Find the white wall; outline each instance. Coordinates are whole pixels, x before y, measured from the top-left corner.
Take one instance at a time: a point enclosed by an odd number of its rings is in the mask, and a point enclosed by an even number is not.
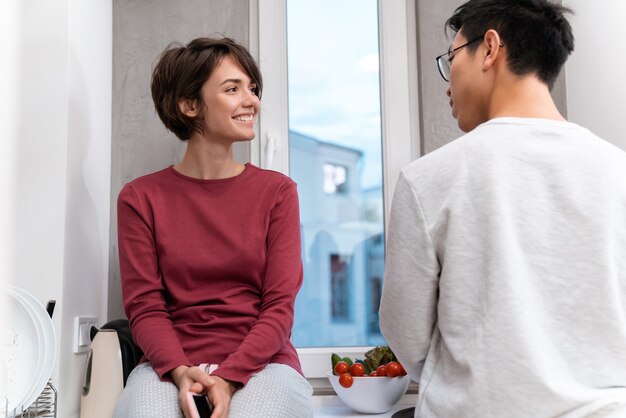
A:
[[[0,127],[0,286],[8,281],[15,274],[15,248],[11,241],[15,235],[12,227],[15,210],[15,189],[14,174],[16,167],[17,126],[15,102],[18,96],[18,90],[15,81],[18,77],[18,46],[20,37],[18,33],[19,6],[17,1],[0,2],[0,37],[3,41],[4,46],[3,55],[3,63],[0,67]],[[4,311],[7,304],[0,300],[0,314],[4,319],[8,313]]]
[[[60,312],[65,304],[62,297],[67,158],[67,0],[52,2],[15,0],[7,2],[14,7],[13,36],[17,50],[12,60],[3,60],[12,70],[12,78],[3,80],[11,85],[7,98],[10,107],[9,122],[12,128],[2,139],[11,154],[11,171],[8,176],[9,194],[3,195],[3,199],[9,207],[7,221],[9,227],[5,236],[10,249],[9,253],[10,271],[7,276],[7,281],[28,291],[44,304],[49,299],[57,300],[58,308],[54,318],[54,324],[58,336],[62,328]],[[58,381],[58,360],[54,374],[54,381]]]
[[[67,52],[68,67],[67,118],[67,157],[65,242],[62,322],[60,348],[59,416],[64,418],[78,416],[82,378],[86,354],[73,354],[73,317],[78,316],[98,317],[98,326],[106,322],[109,240],[111,157],[112,35],[112,2],[108,0],[68,0],[68,29]]]
[[[43,303],[55,298],[57,305],[53,320],[57,337],[57,358],[53,379],[59,395],[58,417],[78,417],[81,378],[85,357],[72,354],[73,316],[86,315],[104,318],[107,293],[110,177],[111,87],[111,0],[91,0],[2,0],[0,7],[0,37],[3,41],[3,56],[0,77],[0,156],[1,176],[0,187],[0,278],[26,290]]]
[[[16,130],[13,136],[6,139],[12,143],[14,163],[13,181],[15,186],[13,197],[15,212],[12,221],[12,242],[14,246],[14,272],[8,280],[30,291],[41,301],[61,298],[60,290],[63,277],[63,256],[65,201],[61,197],[66,195],[67,114],[67,1],[58,1],[53,4],[45,1],[28,1],[18,4],[18,54],[16,58],[17,78],[13,81],[17,90],[12,100]]]
[[[575,13],[571,20],[575,38],[575,50],[566,64],[566,72],[568,119],[584,126],[605,139],[626,150],[626,78],[623,73],[626,66],[626,55],[624,51],[623,20],[626,15],[626,3],[621,0],[564,0],[564,5],[571,7]]]

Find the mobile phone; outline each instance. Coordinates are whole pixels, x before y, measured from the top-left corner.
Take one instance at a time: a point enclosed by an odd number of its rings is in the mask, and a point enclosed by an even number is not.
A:
[[[192,418],[210,418],[212,413],[213,409],[205,394],[198,394],[191,392],[187,393],[188,408],[190,412]]]

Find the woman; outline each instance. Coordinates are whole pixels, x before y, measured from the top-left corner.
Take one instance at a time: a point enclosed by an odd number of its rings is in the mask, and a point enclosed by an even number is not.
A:
[[[206,393],[214,408],[213,417],[313,417],[311,387],[303,377],[295,348],[289,341],[293,318],[294,301],[302,282],[298,201],[295,183],[282,174],[234,161],[232,147],[235,142],[252,140],[255,135],[253,127],[259,111],[262,82],[256,63],[245,48],[230,39],[198,38],[186,46],[170,45],[161,56],[152,74],[152,94],[157,112],[164,125],[187,144],[186,154],[178,164],[128,183],[121,191],[118,200],[118,236],[124,305],[135,341],[145,353],[145,361],[132,372],[116,406],[115,417],[141,416],[176,417],[190,416],[186,400],[187,392]],[[213,364],[210,374],[196,366],[202,363]]]

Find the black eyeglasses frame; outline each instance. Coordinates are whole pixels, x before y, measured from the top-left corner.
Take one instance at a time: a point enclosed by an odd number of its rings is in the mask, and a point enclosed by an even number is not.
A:
[[[447,82],[449,82],[450,62],[449,58],[451,54],[463,48],[480,40],[484,39],[484,35],[480,36],[466,43],[451,50],[449,49],[447,52],[440,55],[435,58],[439,72],[443,79]],[[443,65],[447,66],[447,76],[445,69],[444,71]],[[447,56],[447,59],[443,58]]]

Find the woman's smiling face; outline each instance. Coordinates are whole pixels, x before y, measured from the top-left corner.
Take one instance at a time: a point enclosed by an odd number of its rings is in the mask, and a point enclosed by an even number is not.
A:
[[[202,111],[204,115],[204,136],[214,141],[222,142],[224,141],[231,142],[252,140],[255,136],[254,126],[260,106],[260,102],[256,92],[256,85],[252,80],[243,70],[236,60],[226,55],[201,88],[201,97],[203,102]]]

